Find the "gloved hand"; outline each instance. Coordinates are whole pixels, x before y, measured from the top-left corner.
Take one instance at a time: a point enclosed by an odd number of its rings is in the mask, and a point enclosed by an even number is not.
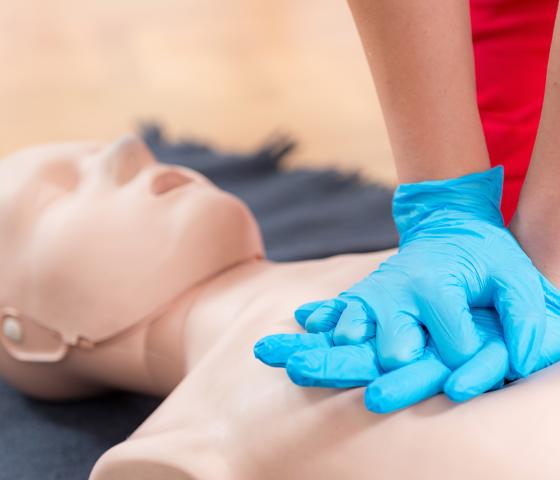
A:
[[[400,236],[399,251],[370,275],[333,299],[304,305],[294,313],[310,333],[332,331],[332,342],[336,345],[352,345],[366,342],[375,337],[379,365],[387,372],[425,356],[426,337],[422,325],[428,330],[433,343],[445,365],[453,370],[469,360],[483,345],[483,339],[472,321],[471,307],[495,307],[502,323],[511,366],[516,374],[524,376],[534,369],[543,338],[545,315],[544,298],[538,272],[514,238],[504,226],[499,208],[503,178],[502,167],[449,180],[400,185],[394,194],[393,213]]]
[[[342,388],[366,386],[365,401],[367,408],[377,413],[386,413],[407,407],[442,392],[455,401],[465,401],[486,391],[502,387],[505,379],[514,380],[520,376],[508,370],[508,356],[502,334],[502,327],[496,311],[492,308],[476,308],[472,310],[475,330],[483,342],[483,347],[467,362],[452,372],[444,363],[430,339],[424,354],[415,362],[385,374],[379,362],[373,338],[360,345],[335,346],[333,342],[333,332],[271,335],[260,340],[254,347],[256,357],[270,366],[285,367],[289,376],[297,385]],[[546,318],[544,340],[533,371],[540,370],[560,360],[560,292],[544,278],[540,277],[545,294]]]

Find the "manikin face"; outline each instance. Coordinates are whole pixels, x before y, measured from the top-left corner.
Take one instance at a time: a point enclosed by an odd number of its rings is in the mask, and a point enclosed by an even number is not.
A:
[[[71,344],[79,337],[94,341],[108,338],[154,312],[199,283],[232,265],[262,255],[261,239],[253,217],[238,199],[220,190],[199,174],[186,168],[165,166],[157,162],[142,141],[135,137],[126,137],[110,145],[88,144],[54,145],[29,149],[0,160],[0,307],[12,307],[40,324],[60,333]]]

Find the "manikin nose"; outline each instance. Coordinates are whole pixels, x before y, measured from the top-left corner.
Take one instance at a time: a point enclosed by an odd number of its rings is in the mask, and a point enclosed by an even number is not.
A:
[[[110,145],[106,151],[102,154],[102,163],[105,169],[106,174],[110,177],[112,181],[118,185],[122,185],[127,183],[139,174],[143,169],[156,163],[156,161],[151,152],[145,144],[139,137],[132,135],[126,135]]]
[[[141,174],[143,183],[147,180],[151,193],[155,195],[161,195],[193,182],[203,184],[209,182],[203,176],[189,169],[173,166],[166,166],[158,162],[141,138],[133,135],[126,135],[109,146],[101,155],[101,164],[104,170],[103,177],[109,178],[111,183],[122,186],[132,181]]]

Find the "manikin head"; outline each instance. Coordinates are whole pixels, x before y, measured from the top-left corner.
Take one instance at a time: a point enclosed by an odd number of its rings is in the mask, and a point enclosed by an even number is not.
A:
[[[187,168],[166,166],[157,162],[140,138],[129,136],[109,145],[93,144],[51,145],[24,150],[0,161],[0,306],[3,316],[2,344],[25,361],[53,361],[60,353],[56,338],[51,345],[36,345],[45,339],[36,340],[25,328],[43,327],[58,334],[66,345],[91,344],[111,338],[158,311],[183,294],[229,267],[263,255],[260,233],[252,215],[241,201],[217,188],[201,175]]]

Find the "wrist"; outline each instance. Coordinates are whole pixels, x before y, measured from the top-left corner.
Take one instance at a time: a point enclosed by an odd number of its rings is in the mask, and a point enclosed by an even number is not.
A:
[[[519,244],[535,266],[551,283],[560,289],[560,240],[560,222],[555,221],[556,217],[560,220],[560,215],[548,215],[548,222],[542,215],[528,215],[528,211],[522,209],[517,211],[510,223],[508,228]]]
[[[439,224],[446,221],[469,220],[479,220],[488,222],[498,226],[503,226],[503,220],[500,210],[500,206],[503,182],[503,167],[497,167],[478,173],[470,174],[457,178],[444,180],[426,181],[417,183],[400,185],[395,192],[393,200],[393,215],[401,237],[430,223]]]

